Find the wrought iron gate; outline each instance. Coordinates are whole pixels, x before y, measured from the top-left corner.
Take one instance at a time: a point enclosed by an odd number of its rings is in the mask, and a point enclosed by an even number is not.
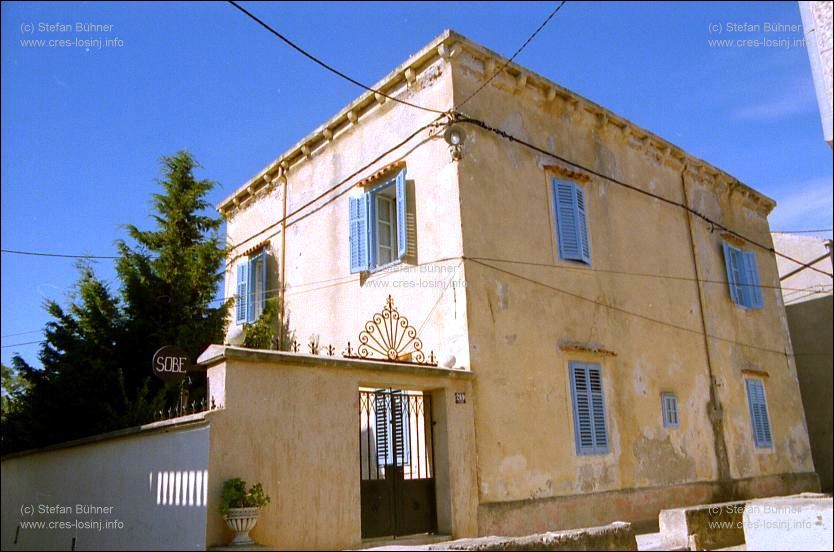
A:
[[[360,457],[362,538],[436,532],[436,511],[430,397],[415,391],[390,390],[360,391]]]

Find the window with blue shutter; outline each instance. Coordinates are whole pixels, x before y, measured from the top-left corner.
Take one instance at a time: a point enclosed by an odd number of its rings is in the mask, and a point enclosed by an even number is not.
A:
[[[265,247],[257,253],[240,260],[237,265],[235,320],[236,324],[254,323],[261,314],[265,306],[268,293],[267,266],[267,252]]]
[[[569,365],[574,415],[574,425],[577,454],[603,454],[608,452],[608,440],[601,366],[597,364],[574,361],[570,361]]]
[[[591,265],[590,237],[588,229],[587,204],[584,189],[576,183],[552,179],[552,190],[556,223],[557,240],[560,258],[564,260],[573,260]]]
[[[374,395],[375,423],[375,434],[377,462],[377,467],[386,466],[389,455],[389,433],[388,429],[389,425],[388,410],[388,395],[385,393],[378,392]]]
[[[236,301],[236,314],[235,318],[237,324],[247,323],[248,311],[247,305],[249,297],[249,277],[248,273],[249,269],[249,261],[248,258],[240,261],[237,266],[237,282],[236,286],[237,290]]]
[[[772,438],[767,405],[763,381],[754,379],[746,379],[746,387],[752,430],[756,448],[772,448]]]
[[[247,304],[247,321],[251,323],[255,322],[260,316],[264,309],[267,297],[267,253],[265,248],[258,253],[249,257],[249,266],[248,270],[249,274],[249,298]]]
[[[350,267],[351,273],[363,272],[383,267],[401,260],[406,256],[408,251],[407,200],[406,171],[402,169],[393,177],[383,182],[357,198],[349,198],[350,219]]]
[[[663,427],[679,427],[679,420],[678,403],[676,395],[672,393],[661,393]]]
[[[763,308],[763,299],[755,252],[742,250],[724,241],[722,245],[726,268],[730,296],[734,303],[745,308]]]

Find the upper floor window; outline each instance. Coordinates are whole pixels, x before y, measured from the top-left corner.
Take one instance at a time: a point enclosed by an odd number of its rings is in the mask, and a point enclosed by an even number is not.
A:
[[[763,308],[763,300],[755,252],[742,250],[723,241],[723,249],[730,295],[735,304],[746,308]]]
[[[672,393],[661,393],[663,427],[678,427],[680,422],[679,423],[678,403],[676,395]]]
[[[354,273],[377,269],[403,259],[408,251],[408,239],[406,213],[407,197],[405,174],[404,168],[393,177],[365,192],[361,197],[349,197],[350,272]]]
[[[267,276],[266,247],[258,252],[240,260],[237,265],[235,320],[237,324],[251,323],[257,320],[265,306],[267,293]]]
[[[590,265],[591,261],[590,241],[588,230],[586,202],[584,189],[574,182],[552,179],[552,191],[556,221],[556,230],[559,255],[562,260],[569,260],[578,261]]]
[[[608,441],[602,377],[602,372],[599,364],[574,361],[570,361],[569,365],[572,397],[574,409],[574,424],[577,454],[603,454],[608,452]]]
[[[756,448],[772,448],[772,438],[767,404],[763,381],[756,379],[745,379],[751,423]]]

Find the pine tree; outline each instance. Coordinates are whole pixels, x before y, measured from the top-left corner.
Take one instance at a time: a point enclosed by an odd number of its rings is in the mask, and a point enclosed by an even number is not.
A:
[[[148,422],[161,407],[172,404],[179,396],[179,384],[166,384],[153,377],[150,364],[154,352],[163,345],[178,345],[194,360],[209,344],[222,342],[230,303],[213,299],[223,276],[225,251],[220,238],[221,219],[206,214],[210,207],[205,198],[215,183],[193,177],[197,164],[188,152],[162,158],[162,192],[153,196],[154,230],[142,230],[132,225],[125,227],[134,245],[118,241],[119,256],[115,264],[121,287],[116,295],[99,279],[89,264],[82,264],[74,296],[66,310],[53,300],[45,305],[52,319],[46,326],[45,341],[39,354],[42,368],[37,370],[15,355],[12,366],[26,381],[29,389],[17,397],[14,408],[3,420],[3,452],[36,447]],[[190,397],[199,399],[204,390],[205,378],[193,373]]]

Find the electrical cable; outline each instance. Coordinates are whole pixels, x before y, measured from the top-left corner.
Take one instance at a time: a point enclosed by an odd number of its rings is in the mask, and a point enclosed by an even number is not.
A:
[[[498,128],[493,127],[481,120],[457,113],[453,121],[472,125],[497,135],[511,142],[520,144],[532,150],[555,159],[596,176],[631,190],[685,210],[689,212],[713,226],[738,238],[771,253],[782,257],[804,267],[834,279],[834,274],[825,272],[745,236],[713,220],[696,210],[684,204],[643,189],[602,173],[539,147]]]
[[[467,97],[454,108],[455,112],[468,102],[484,89],[497,75],[504,71],[527,46],[561,9],[565,4],[567,0],[563,0],[549,15],[543,22],[512,55],[512,56],[505,61],[503,65],[499,68],[483,83],[471,94]]]
[[[345,80],[367,91],[374,93],[398,103],[414,108],[429,112],[445,115],[446,111],[421,106],[389,95],[379,90],[366,85],[321,60],[295,43],[278,31],[233,0],[228,0],[230,4],[239,10],[279,39],[292,48],[318,65]]]

